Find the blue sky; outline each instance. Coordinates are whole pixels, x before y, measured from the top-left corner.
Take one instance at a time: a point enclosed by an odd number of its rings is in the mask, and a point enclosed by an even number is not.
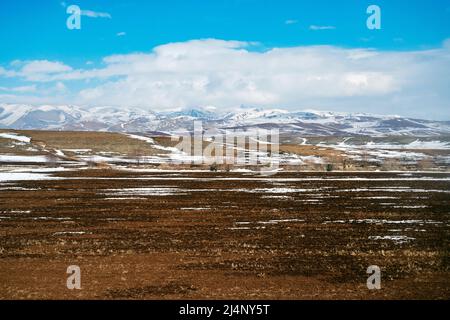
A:
[[[318,0],[312,1],[290,0],[105,0],[65,0],[66,5],[77,4],[83,9],[109,13],[112,18],[82,18],[83,28],[79,31],[70,31],[64,26],[68,15],[59,0],[0,1],[0,50],[2,63],[17,59],[56,59],[77,61],[84,58],[95,60],[107,55],[135,51],[147,51],[157,45],[194,39],[213,38],[228,40],[258,41],[269,47],[279,47],[318,44],[328,44],[351,47],[369,47],[405,50],[438,46],[449,36],[450,24],[450,1],[442,0],[384,0]],[[366,28],[366,7],[375,3],[382,8],[382,31],[373,32]],[[309,30],[310,25],[333,26],[337,29],[322,32]],[[117,37],[118,32],[127,32],[125,37]]]
[[[191,40],[216,39],[224,42],[205,42],[208,49],[194,47],[201,51],[218,47],[229,51],[223,53],[224,62],[239,50],[263,54],[275,49],[304,48],[316,48],[314,54],[322,55],[317,45],[328,46],[323,58],[330,56],[333,48],[341,50],[342,59],[334,62],[342,65],[340,70],[336,70],[332,77],[350,77],[353,84],[373,86],[370,79],[378,83],[391,77],[391,90],[379,88],[366,94],[349,89],[346,95],[314,96],[303,99],[271,87],[265,82],[258,83],[251,74],[246,81],[247,94],[240,102],[238,96],[233,100],[215,102],[213,98],[203,99],[177,94],[175,101],[152,99],[153,105],[145,105],[143,96],[131,103],[154,108],[201,106],[231,107],[242,104],[260,105],[264,107],[310,108],[324,108],[342,111],[372,112],[375,107],[360,107],[377,97],[387,104],[386,113],[397,101],[399,114],[428,115],[419,110],[419,103],[411,109],[408,105],[415,101],[414,96],[404,96],[413,89],[405,90],[406,81],[397,79],[399,73],[389,74],[388,61],[376,69],[362,70],[361,66],[344,62],[351,50],[362,49],[379,54],[381,62],[392,58],[390,53],[398,54],[392,61],[404,61],[400,54],[419,53],[410,63],[433,59],[440,63],[439,67],[432,62],[427,69],[447,67],[448,57],[445,42],[450,36],[450,0],[370,0],[318,0],[312,1],[290,0],[67,0],[18,1],[0,1],[0,91],[0,102],[14,102],[59,103],[102,104],[110,101],[92,93],[109,88],[152,92],[151,87],[120,87],[120,83],[146,80],[135,74],[109,72],[110,62],[105,62],[105,58],[121,54],[126,67],[130,67],[129,59],[134,52],[155,56],[154,49],[162,46],[164,52],[180,47],[165,47],[173,43],[185,44],[181,51],[192,47]],[[35,74],[38,62],[59,63],[60,70],[55,64],[55,73],[83,72],[93,70],[108,69],[108,76],[73,77],[69,76],[46,79],[24,75],[23,69],[31,62]],[[69,30],[66,26],[66,7],[73,4],[95,13],[103,13],[103,17],[81,16],[82,30]],[[430,117],[450,119],[449,95],[443,97],[444,91],[437,91],[429,92],[429,101],[437,105]],[[366,26],[366,8],[372,4],[379,5],[382,13],[382,30],[369,30]],[[175,74],[167,92],[159,92],[158,95],[174,95],[173,81],[193,78],[193,72]],[[212,80],[220,70],[202,67],[209,79],[196,79],[194,86],[205,81],[212,87]],[[308,79],[325,79],[324,71],[308,70]],[[449,80],[441,70],[436,83],[445,87]],[[297,58],[307,60],[308,54],[302,51]],[[169,72],[165,69],[159,76],[164,79]],[[230,86],[221,80],[213,85]],[[423,58],[423,52],[433,52],[429,57]],[[241,45],[230,45],[230,41],[240,41]],[[427,97],[421,96],[419,100],[422,106]],[[278,97],[283,94],[291,97],[287,100]],[[153,67],[149,67],[148,74],[155,74]],[[434,50],[440,50],[437,59]],[[405,78],[409,66],[405,65]],[[223,72],[236,72],[219,68]],[[256,93],[267,98],[257,98]],[[148,56],[143,56],[143,61],[147,61]],[[156,81],[151,76],[148,81]],[[372,60],[365,62],[375,64]],[[253,72],[249,69],[247,75]]]

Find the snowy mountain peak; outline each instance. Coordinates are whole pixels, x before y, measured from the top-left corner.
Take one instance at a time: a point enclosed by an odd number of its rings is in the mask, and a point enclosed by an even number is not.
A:
[[[185,109],[180,111],[165,113],[169,117],[188,117],[194,119],[207,119],[211,120],[216,118],[218,116],[217,115],[209,111],[208,111],[201,109],[196,109],[193,108],[189,109]]]
[[[13,104],[0,104],[0,128],[23,129],[105,131],[130,132],[161,131],[176,131],[181,129],[191,130],[194,120],[200,120],[204,122],[205,127],[218,129],[234,127],[252,127],[277,128],[282,132],[306,136],[339,135],[414,135],[419,136],[450,135],[450,122],[433,121],[407,118],[396,116],[382,116],[360,113],[343,113],[306,110],[292,112],[280,109],[243,108],[224,114],[194,108],[173,112],[154,112],[134,107],[114,107],[108,106],[87,108],[70,105],[53,106],[49,105],[37,106]]]

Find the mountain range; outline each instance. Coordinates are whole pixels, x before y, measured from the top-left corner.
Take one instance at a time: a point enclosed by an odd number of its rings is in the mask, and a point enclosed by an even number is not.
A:
[[[358,113],[343,113],[308,110],[295,112],[279,109],[241,108],[235,111],[222,113],[201,109],[189,109],[173,112],[155,112],[133,107],[95,107],[87,108],[67,105],[55,106],[45,105],[41,106],[10,104],[0,104],[0,128],[23,130],[62,130],[85,131],[138,132],[155,132],[166,133],[192,130],[194,120],[202,121],[204,128],[219,130],[233,129],[250,130],[257,128],[272,129],[278,129],[283,133],[289,133],[300,134],[304,136],[357,135],[383,136],[396,135],[431,136],[442,135],[450,135],[450,121],[437,121],[418,119],[396,116],[378,115]]]

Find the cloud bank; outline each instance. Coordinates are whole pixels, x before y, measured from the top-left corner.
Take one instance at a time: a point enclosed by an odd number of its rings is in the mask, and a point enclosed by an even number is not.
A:
[[[262,52],[255,49],[254,43],[248,42],[207,39],[160,45],[149,52],[104,57],[100,68],[75,69],[59,61],[16,61],[7,67],[0,67],[0,77],[12,77],[24,82],[23,86],[37,86],[52,94],[38,96],[31,94],[21,95],[12,90],[7,94],[0,94],[0,101],[6,102],[55,103],[67,103],[85,105],[139,106],[155,110],[164,110],[191,107],[214,107],[222,109],[231,109],[241,105],[295,109],[311,108],[338,111],[387,113],[445,120],[450,120],[450,41],[445,42],[440,49],[400,52],[369,49],[350,49],[331,46],[303,46],[287,48],[275,48]],[[66,90],[49,90],[57,85]]]

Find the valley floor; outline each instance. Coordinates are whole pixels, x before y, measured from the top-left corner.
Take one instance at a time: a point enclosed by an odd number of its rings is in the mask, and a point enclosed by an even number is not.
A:
[[[450,214],[450,173],[365,172],[343,173],[281,172],[271,176],[236,172],[220,173],[187,171],[169,172],[146,170],[59,170],[42,167],[3,170],[0,176],[0,299],[310,299],[450,299],[450,293]],[[68,265],[78,265],[81,269],[82,290],[68,290],[66,286]],[[381,290],[368,290],[366,269],[374,264],[381,268]]]

